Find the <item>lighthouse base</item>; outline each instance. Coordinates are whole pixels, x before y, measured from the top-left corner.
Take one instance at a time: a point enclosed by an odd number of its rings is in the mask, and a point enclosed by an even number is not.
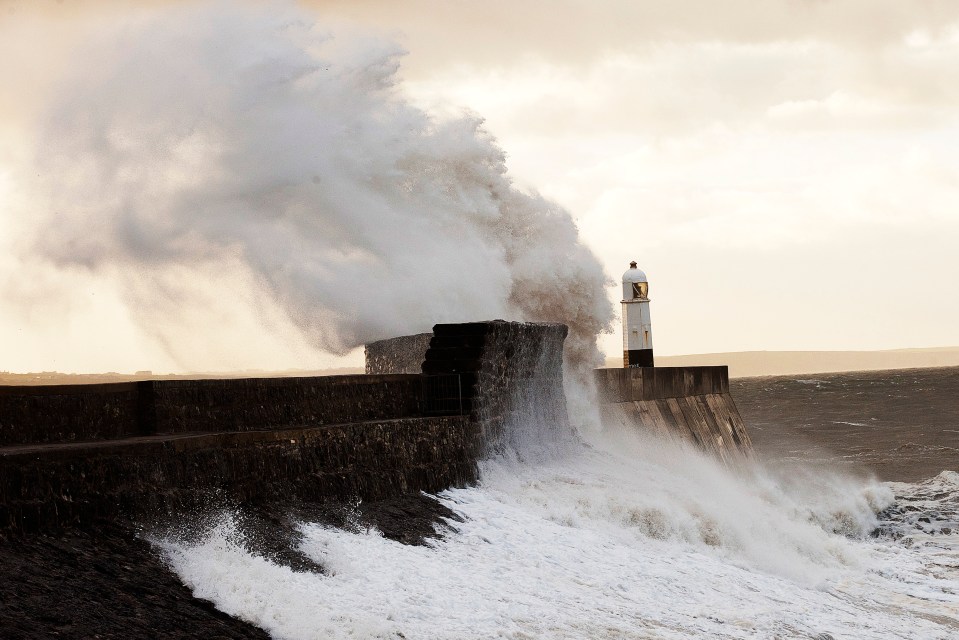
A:
[[[653,353],[653,349],[641,349],[639,350],[624,350],[624,367],[654,367]]]
[[[603,423],[608,429],[618,425],[695,446],[734,467],[752,455],[752,447],[748,432],[729,391],[728,370],[726,366],[701,366],[697,367],[611,368],[596,370],[596,386]]]

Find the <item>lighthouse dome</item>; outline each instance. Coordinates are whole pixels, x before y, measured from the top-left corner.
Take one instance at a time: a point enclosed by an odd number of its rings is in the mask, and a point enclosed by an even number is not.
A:
[[[631,283],[648,282],[646,274],[641,270],[637,268],[635,262],[630,262],[630,268],[623,274],[622,281],[624,283]]]
[[[644,300],[648,299],[648,282],[646,274],[636,266],[636,262],[631,262],[630,267],[623,275],[622,281],[623,287],[623,300]]]

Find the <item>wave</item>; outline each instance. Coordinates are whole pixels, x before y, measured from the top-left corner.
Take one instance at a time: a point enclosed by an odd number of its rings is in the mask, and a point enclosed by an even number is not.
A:
[[[779,637],[947,638],[959,628],[959,596],[953,591],[957,568],[881,534],[871,535],[896,506],[892,486],[819,473],[787,479],[759,466],[736,474],[671,443],[645,443],[645,456],[614,447],[584,446],[574,454],[523,467],[504,460],[486,461],[480,486],[446,491],[436,497],[461,517],[442,524],[442,536],[424,546],[403,545],[370,528],[350,531],[303,521],[300,550],[324,568],[325,574],[295,572],[247,550],[238,540],[233,518],[227,513],[199,542],[157,541],[172,567],[199,597],[282,638],[465,638],[508,637],[595,638]],[[947,474],[919,492],[937,491],[955,478]]]

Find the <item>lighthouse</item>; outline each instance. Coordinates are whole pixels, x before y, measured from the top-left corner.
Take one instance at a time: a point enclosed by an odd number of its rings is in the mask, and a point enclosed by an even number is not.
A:
[[[637,268],[637,262],[630,262],[630,267],[624,274],[622,279],[623,293],[622,306],[624,353],[624,367],[654,367],[647,277],[643,271]]]

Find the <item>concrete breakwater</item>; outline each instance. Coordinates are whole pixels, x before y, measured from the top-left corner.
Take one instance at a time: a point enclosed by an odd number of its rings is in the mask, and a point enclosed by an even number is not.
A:
[[[146,381],[114,384],[0,387],[0,446],[105,441],[159,434],[261,430],[298,425],[317,425],[423,416],[431,389],[420,377],[351,375],[320,377]]]
[[[113,518],[150,518],[204,506],[212,499],[236,503],[277,499],[376,499],[470,484],[476,480],[477,462],[485,456],[527,450],[572,435],[563,390],[562,352],[567,329],[564,325],[494,321],[435,325],[433,333],[381,341],[367,346],[367,375],[289,378],[154,381],[99,385],[0,387],[0,534],[51,532]],[[729,461],[749,453],[749,439],[729,392],[725,367],[606,369],[596,374],[605,419],[682,438]]]
[[[151,518],[203,505],[212,498],[235,502],[273,499],[382,498],[410,492],[434,491],[475,482],[478,458],[501,445],[506,423],[537,412],[567,426],[562,386],[561,352],[567,328],[563,325],[496,322],[436,326],[419,373],[298,378],[162,381],[120,384],[0,388],[0,533],[51,532],[116,517]],[[542,397],[548,399],[542,407],[522,406]]]
[[[664,437],[687,442],[728,463],[733,463],[751,454],[752,446],[747,430],[729,390],[728,368],[724,366],[698,367],[645,367],[596,369],[595,374],[596,387],[605,424],[619,424],[648,431]]]
[[[571,434],[563,386],[563,345],[568,329],[562,324],[493,321],[484,323],[437,325],[432,333],[398,337],[375,342],[366,346],[366,370],[368,374],[391,374],[422,370],[424,374],[456,374],[463,385],[464,411],[478,430],[476,440],[481,446],[475,453],[480,456],[520,450],[530,441],[543,443]]]
[[[641,430],[689,443],[718,458],[732,464],[750,455],[752,447],[747,430],[729,390],[728,368],[724,366],[700,366],[696,367],[652,367],[606,368],[595,370],[595,382],[600,411],[605,424]],[[435,351],[433,334],[419,334],[383,340],[366,345],[367,374],[391,374],[420,370],[450,371],[455,369],[432,369]],[[540,375],[533,375],[531,371],[517,371],[510,392],[515,394],[524,388],[530,396],[547,397],[561,384],[560,364],[562,340],[531,347],[542,358],[553,358],[535,362]],[[520,432],[510,431],[513,437],[522,437],[524,430],[552,430],[552,437],[568,428],[565,410],[560,414],[541,414],[514,421]],[[515,335],[509,348],[499,344],[498,351],[504,353],[529,345],[530,337]],[[533,401],[516,401],[517,407],[534,407]],[[535,359],[528,357],[518,359],[529,367]],[[530,381],[539,388],[519,385],[520,380]],[[556,410],[562,403],[550,402],[545,407]],[[546,338],[541,333],[536,339]]]

